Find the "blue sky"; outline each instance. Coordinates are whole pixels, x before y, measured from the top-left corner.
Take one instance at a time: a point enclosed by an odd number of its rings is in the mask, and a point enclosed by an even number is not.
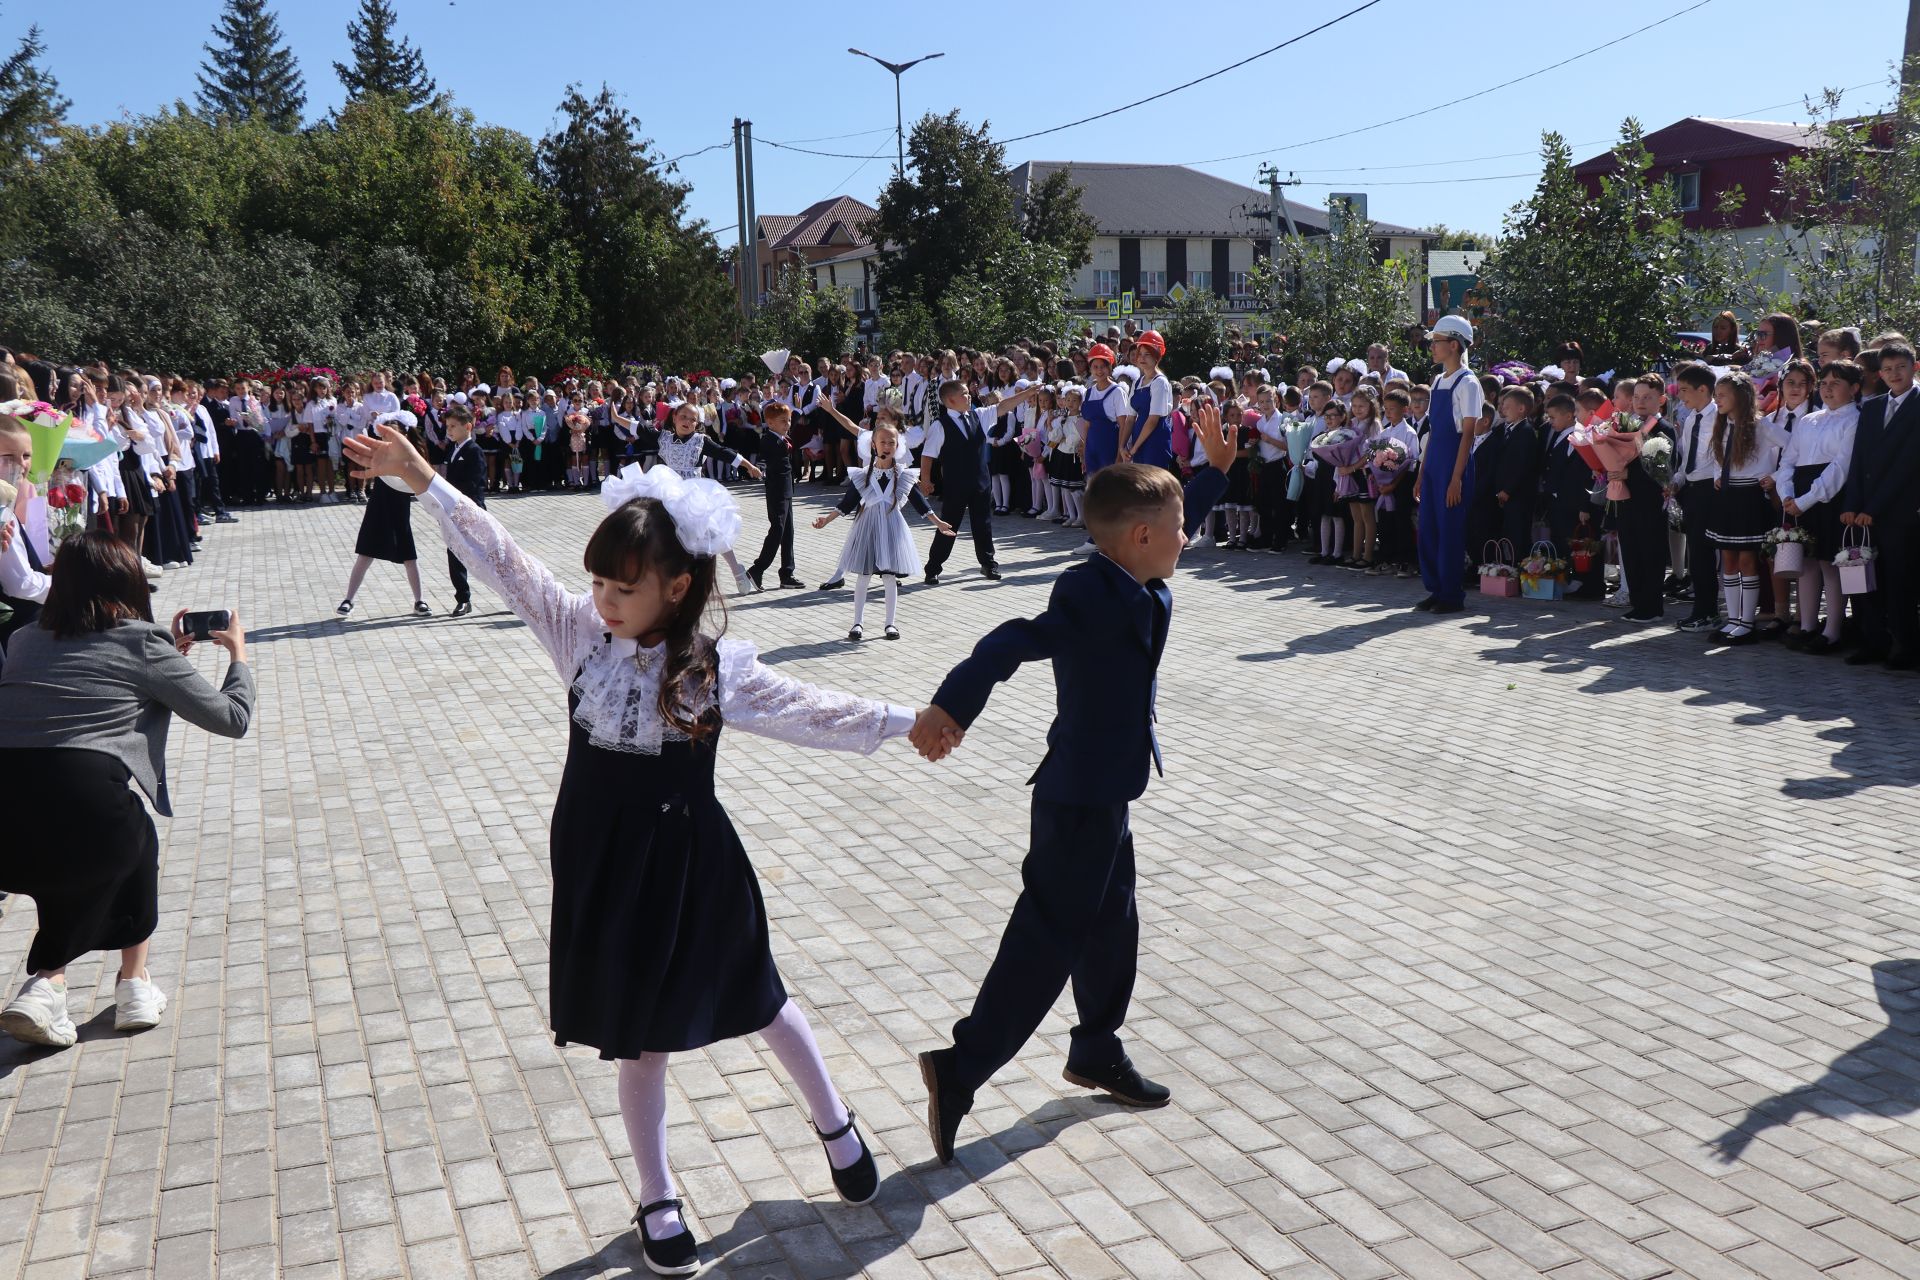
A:
[[[1380,0],[1371,8],[1291,47],[1147,106],[1009,147],[1007,158],[1164,163],[1255,153],[1197,167],[1251,185],[1263,157],[1303,178],[1293,198],[1320,205],[1330,189],[1366,191],[1376,219],[1497,231],[1502,212],[1530,191],[1540,130],[1560,129],[1580,158],[1604,148],[1630,113],[1651,130],[1686,115],[1804,119],[1794,102],[1825,87],[1854,88],[1845,101],[1862,112],[1881,105],[1900,49],[1906,5],[1898,0],[1857,0],[1828,28],[1802,0],[1714,0],[1589,58],[1435,114],[1427,109],[1543,67],[1700,3],[1696,0],[1617,0],[1601,6],[1497,0]],[[892,165],[893,84],[886,71],[845,51],[853,45],[894,61],[944,52],[904,77],[906,117],[955,108],[1005,138],[1049,128],[1162,90],[1229,64],[1354,8],[1365,0],[1310,0],[1276,5],[1112,6],[1010,4],[859,6],[823,17],[789,4],[706,5],[573,0],[395,0],[403,29],[427,54],[433,76],[482,119],[537,136],[549,126],[567,81],[613,85],[667,158],[728,141],[734,115],[752,119],[757,136],[849,156],[837,158],[755,147],[757,210],[786,213],[841,192],[872,201]],[[0,37],[10,45],[34,15],[77,122],[98,123],[190,97],[219,0],[69,0],[58,6],[12,3],[0,10]],[[346,56],[345,28],[357,0],[278,0],[278,16],[307,76],[310,115],[320,115],[343,96],[331,63]],[[736,222],[732,156],[725,146],[681,161],[695,213],[720,230]],[[1089,29],[1088,12],[1149,14],[1140,24]],[[1416,119],[1331,141],[1300,143],[1417,112]]]

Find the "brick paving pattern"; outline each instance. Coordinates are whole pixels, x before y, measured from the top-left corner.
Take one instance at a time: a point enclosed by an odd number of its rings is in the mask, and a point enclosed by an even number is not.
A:
[[[1175,1105],[1143,1116],[1097,1102],[1060,1081],[1070,1004],[981,1096],[952,1168],[931,1164],[914,1052],[941,1042],[983,973],[1018,887],[1026,792],[1052,702],[1049,675],[1030,670],[1000,692],[958,756],[935,768],[896,743],[869,761],[730,735],[720,785],[762,874],[779,958],[881,1160],[885,1187],[874,1206],[846,1208],[771,1053],[742,1040],[674,1060],[671,1155],[716,1274],[744,1277],[1343,1277],[1880,1277],[1920,1275],[1920,940],[1910,856],[1920,825],[1915,683],[1762,648],[1705,655],[1697,638],[1623,628],[1599,609],[1509,601],[1440,621],[1405,612],[1419,584],[1311,569],[1300,559],[1199,550],[1181,572],[1160,700],[1168,773],[1135,808],[1144,928],[1129,1042],[1144,1069],[1175,1087]],[[83,960],[70,975],[80,1047],[53,1054],[0,1045],[0,1276],[417,1277],[624,1274],[641,1263],[628,1232],[635,1183],[609,1065],[546,1034],[546,819],[565,745],[563,692],[528,636],[483,588],[476,616],[455,622],[431,522],[415,517],[436,619],[414,620],[399,570],[377,565],[351,623],[334,620],[359,510],[251,512],[162,590],[163,609],[236,605],[250,629],[261,702],[252,736],[235,744],[176,726],[153,970],[174,1001],[160,1029],[130,1038],[112,1032],[112,964]],[[904,642],[848,645],[849,595],[768,593],[733,610],[732,626],[794,674],[916,704],[991,623],[1039,607],[1078,538],[1012,520],[998,587],[974,577],[963,541],[947,585],[903,596]],[[499,515],[570,581],[599,505],[577,494],[500,502]],[[803,489],[802,575],[817,582],[845,529],[807,530],[819,490]],[[0,921],[0,964],[16,983],[35,915],[15,898]],[[749,547],[758,544],[757,494],[743,489]]]

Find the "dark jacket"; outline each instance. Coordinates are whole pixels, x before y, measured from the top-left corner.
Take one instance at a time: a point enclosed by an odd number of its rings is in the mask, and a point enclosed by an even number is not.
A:
[[[1053,663],[1057,713],[1047,735],[1049,751],[1030,780],[1036,800],[1085,805],[1126,803],[1144,792],[1150,764],[1159,765],[1154,725],[1157,670],[1170,623],[1171,595],[1163,581],[1141,584],[1102,554],[1067,569],[1057,581],[1046,609],[1039,617],[1006,621],[979,641],[970,656],[951,670],[933,700],[964,728],[976,721],[996,683],[1009,679],[1023,663],[1045,660]]]
[[[445,465],[447,481],[462,494],[479,506],[484,507],[488,470],[485,453],[478,442],[471,437],[452,448]]]
[[[1913,521],[1920,501],[1914,489],[1920,479],[1920,387],[1909,393],[1891,424],[1884,419],[1889,398],[1885,393],[1866,400],[1861,407],[1847,481],[1839,502],[1839,511],[1868,514],[1876,523]]]
[[[939,456],[939,481],[941,494],[947,498],[963,498],[990,488],[989,448],[986,438],[985,418],[971,411],[958,417],[943,408],[939,416],[942,431]]]

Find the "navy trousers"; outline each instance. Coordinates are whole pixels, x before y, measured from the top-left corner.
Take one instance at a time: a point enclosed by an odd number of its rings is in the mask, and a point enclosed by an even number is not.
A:
[[[1030,852],[1023,866],[1023,889],[971,1013],[954,1026],[954,1084],[970,1095],[1013,1058],[1038,1027],[1070,980],[1078,1017],[1068,1058],[1069,1067],[1098,1070],[1117,1065],[1124,1057],[1119,1038],[1135,980],[1138,935],[1134,851],[1126,805],[1072,805],[1036,799],[1032,802]]]

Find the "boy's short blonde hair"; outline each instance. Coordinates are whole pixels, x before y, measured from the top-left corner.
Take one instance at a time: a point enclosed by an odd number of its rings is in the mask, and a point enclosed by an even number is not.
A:
[[[1167,469],[1133,463],[1117,463],[1101,469],[1086,483],[1082,514],[1088,533],[1096,542],[1117,535],[1127,528],[1157,516],[1169,502],[1179,504],[1184,498],[1179,483]]]

